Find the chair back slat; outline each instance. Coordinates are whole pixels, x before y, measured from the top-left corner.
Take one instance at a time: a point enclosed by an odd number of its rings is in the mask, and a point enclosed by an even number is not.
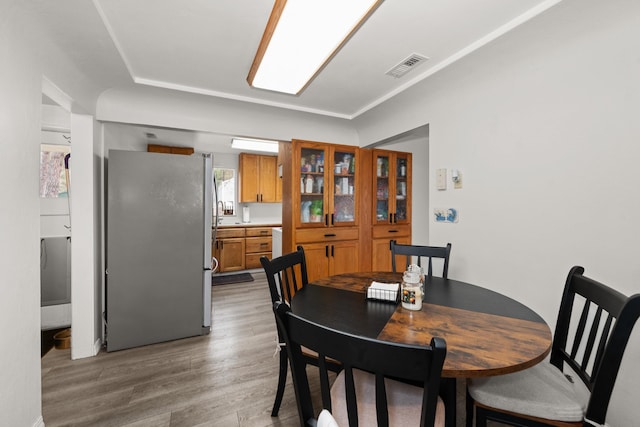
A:
[[[314,414],[306,368],[300,350],[303,346],[318,353],[320,358],[328,357],[341,362],[344,370],[346,407],[350,426],[358,426],[357,393],[354,380],[355,369],[376,374],[376,416],[379,426],[389,425],[389,417],[384,377],[399,380],[410,380],[417,383],[424,388],[420,426],[432,426],[435,418],[442,367],[446,351],[446,344],[442,338],[433,338],[429,346],[410,345],[381,341],[334,330],[309,321],[293,313],[286,303],[277,302],[273,305],[277,321],[283,332],[291,364],[291,369],[301,425],[313,418]],[[323,382],[321,373],[321,387],[331,394],[327,383]]]
[[[576,359],[579,349],[582,343],[582,340],[584,336],[584,331],[585,331],[590,309],[590,302],[587,300],[583,307],[579,321],[574,335],[574,339],[573,344],[570,355],[571,359]]]
[[[591,325],[587,340],[586,346],[583,353],[582,360],[581,369],[585,371],[587,370],[594,344],[598,336],[601,317],[602,315],[602,308],[598,307],[596,311],[595,315],[591,323]]]
[[[610,315],[608,315],[601,336],[600,334],[600,339],[596,353],[594,364],[597,367],[599,367],[603,356],[610,333],[612,325],[614,322],[614,318]]]
[[[289,302],[295,293],[308,284],[308,279],[304,249],[299,245],[295,251],[270,260],[265,256],[260,257],[260,261],[267,277],[267,281],[269,285],[272,303],[283,300]]]
[[[408,245],[399,244],[394,240],[392,240],[390,245],[392,264],[392,270],[396,273],[396,255],[404,255],[405,261],[405,270],[412,262],[413,257],[417,257],[417,265],[422,267],[422,258],[428,259],[427,270],[427,276],[430,277],[433,275],[433,266],[432,259],[434,258],[443,260],[442,278],[447,278],[448,274],[449,259],[451,250],[451,243],[448,243],[445,247],[430,246]]]
[[[570,375],[576,374],[592,393],[586,411],[585,418],[600,424],[604,423],[611,393],[619,370],[620,364],[634,324],[640,315],[640,293],[628,298],[619,292],[583,275],[584,271],[583,267],[573,267],[568,276],[560,306],[550,358],[551,363]],[[581,310],[576,326],[572,324],[572,313]],[[571,349],[568,348],[569,334],[572,338]],[[574,372],[567,372],[565,367],[571,368]]]

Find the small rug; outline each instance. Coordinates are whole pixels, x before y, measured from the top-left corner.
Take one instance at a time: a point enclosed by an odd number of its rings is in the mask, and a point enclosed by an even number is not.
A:
[[[236,274],[220,276],[212,276],[212,285],[231,284],[233,283],[248,282],[254,281],[254,279],[250,273],[240,273]]]

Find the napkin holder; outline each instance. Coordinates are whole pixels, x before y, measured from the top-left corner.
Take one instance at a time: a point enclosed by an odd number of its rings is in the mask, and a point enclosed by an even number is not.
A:
[[[401,291],[399,283],[384,283],[372,282],[370,285],[365,287],[364,292],[366,300],[374,301],[378,301],[387,303],[398,304],[400,300],[400,295]],[[390,289],[388,288],[395,288],[396,289]]]

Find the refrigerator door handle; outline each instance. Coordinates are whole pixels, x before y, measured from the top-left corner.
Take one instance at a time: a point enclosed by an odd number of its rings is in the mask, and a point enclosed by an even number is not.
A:
[[[212,281],[211,270],[205,269],[203,272],[203,324],[202,322],[203,329],[203,333],[209,333],[211,327],[212,317],[212,308],[211,293]]]
[[[203,154],[204,174],[204,222],[203,237],[205,235],[203,253],[204,251],[203,262],[203,268],[207,269],[211,267],[211,242],[212,230],[213,200],[213,175],[212,158],[210,154]]]

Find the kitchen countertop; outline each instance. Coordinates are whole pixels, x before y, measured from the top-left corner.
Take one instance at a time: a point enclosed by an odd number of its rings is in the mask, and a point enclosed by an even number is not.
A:
[[[251,222],[247,223],[222,224],[218,225],[218,229],[227,228],[239,228],[260,227],[281,227],[282,223],[264,222],[265,223],[257,222]]]

